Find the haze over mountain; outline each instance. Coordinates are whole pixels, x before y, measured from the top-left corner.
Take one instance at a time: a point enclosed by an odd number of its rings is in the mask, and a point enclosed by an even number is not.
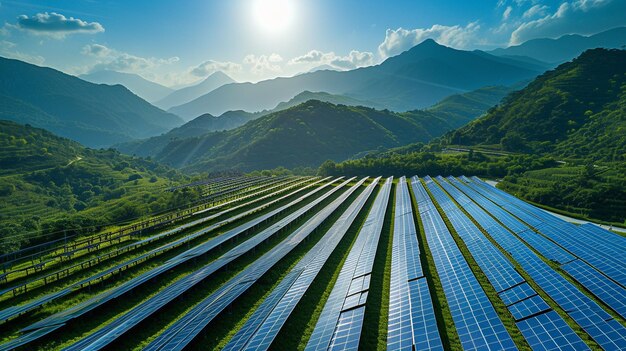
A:
[[[557,39],[550,39],[546,38],[529,40],[520,45],[504,48],[500,48],[490,51],[489,53],[500,56],[524,56],[533,58],[548,63],[559,64],[572,59],[578,56],[584,51],[588,49],[599,48],[624,48],[626,44],[626,27],[619,27],[588,36],[584,36],[575,34],[571,35],[565,35]]]
[[[125,86],[129,90],[143,99],[149,102],[154,102],[161,99],[174,91],[174,90],[154,82],[148,80],[136,74],[126,73],[109,70],[103,70],[81,75],[78,77],[92,83],[113,85],[118,84]]]
[[[17,60],[0,58],[0,118],[44,128],[57,134],[74,140],[91,147],[103,147],[129,140],[157,135],[183,123],[179,117],[158,109],[120,85],[113,86],[94,84],[49,68],[40,67]]]
[[[220,71],[217,71],[209,76],[200,83],[174,91],[153,104],[163,109],[168,109],[174,106],[185,104],[226,84],[235,83],[235,81],[226,74]]]
[[[256,83],[241,83],[225,85],[184,105],[173,107],[169,111],[185,118],[191,118],[207,113],[218,115],[229,110],[260,111],[270,109],[282,101],[287,101],[304,90],[315,91],[322,91],[332,94],[338,94],[382,105],[394,111],[403,111],[427,107],[447,96],[468,91],[490,85],[510,85],[519,81],[532,78],[541,73],[535,66],[521,60],[498,57],[481,52],[473,52],[454,49],[440,45],[429,39],[399,55],[385,60],[382,64],[343,72],[325,70],[307,73],[288,78],[277,78]]]

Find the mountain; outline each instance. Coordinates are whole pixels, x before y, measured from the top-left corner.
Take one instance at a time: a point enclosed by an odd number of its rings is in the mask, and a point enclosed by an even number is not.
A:
[[[169,88],[154,82],[145,79],[139,75],[108,70],[101,70],[88,74],[80,75],[79,78],[93,83],[113,85],[118,84],[122,85],[135,94],[147,101],[152,102],[159,100],[173,92],[173,90]]]
[[[486,87],[462,94],[456,94],[445,98],[438,103],[430,107],[428,111],[447,118],[448,121],[457,125],[461,126],[482,115],[489,109],[498,104],[507,95],[516,89],[510,87],[498,86]],[[459,120],[456,122],[452,121]]]
[[[496,49],[488,53],[495,55],[505,57],[512,55],[530,57],[545,62],[557,64],[570,60],[578,56],[584,51],[588,49],[599,48],[623,48],[626,44],[626,27],[619,27],[589,36],[573,35],[566,35],[556,39],[546,39],[548,38],[530,40],[520,45]]]
[[[217,71],[209,76],[201,82],[195,85],[183,88],[170,93],[170,94],[155,102],[155,105],[163,109],[168,109],[174,106],[182,105],[214,90],[226,84],[235,83],[235,81],[223,72]],[[197,114],[193,117],[200,115],[201,114]]]
[[[74,140],[91,147],[106,147],[115,143],[157,135],[182,124],[182,120],[173,114],[167,113],[151,105],[120,85],[111,86],[94,84],[49,68],[41,67],[15,60],[0,57],[0,119],[12,120],[21,123],[26,123],[49,130],[57,134]]]
[[[117,149],[127,154],[132,154],[142,156],[155,156],[159,154],[174,140],[196,137],[210,132],[234,129],[254,120],[275,112],[281,111],[301,104],[311,100],[317,100],[337,105],[357,106],[365,102],[347,97],[318,92],[316,93],[305,91],[287,102],[281,103],[273,110],[256,113],[250,113],[242,111],[229,111],[218,117],[207,114],[201,116],[165,134],[147,139],[133,141],[116,145]],[[423,128],[428,131],[429,138],[437,136],[463,125],[480,116],[497,103],[512,89],[504,87],[486,87],[471,92],[450,96],[425,111],[412,111],[405,114],[418,116]]]
[[[398,113],[387,110],[376,110],[371,108],[339,105],[313,100],[309,101],[282,111],[274,112],[251,121],[240,127],[229,131],[205,134],[198,137],[171,139],[154,157],[161,162],[190,171],[198,171],[232,169],[249,170],[275,168],[281,166],[289,168],[304,166],[317,166],[327,159],[343,160],[365,151],[395,147],[415,142],[426,142],[466,123],[473,118],[455,114],[454,109],[441,107],[438,113],[419,110]],[[446,102],[445,106],[454,106]]]
[[[173,140],[197,137],[212,132],[222,131],[234,129],[243,125],[250,121],[265,115],[262,113],[250,113],[243,111],[228,111],[220,116],[216,117],[209,114],[205,114],[190,121],[179,127],[173,129],[167,133],[146,139],[136,140],[118,144],[113,146],[125,154],[143,156],[156,156]]]
[[[362,106],[380,109],[385,109],[382,105],[341,95],[331,94],[324,92],[319,92],[303,91],[286,102],[279,103],[271,112],[274,112],[286,109],[300,104],[310,100],[317,100],[334,104],[340,104],[350,106]]]
[[[196,194],[189,192],[174,194],[163,190],[168,186],[180,184],[189,179],[174,170],[154,162],[123,155],[114,150],[96,150],[86,148],[74,141],[57,136],[45,130],[0,119],[0,253],[15,251],[21,246],[37,244],[38,237],[46,242],[62,236],[65,230],[67,235],[88,235],[111,223],[133,219],[145,214],[161,211],[181,204],[180,200],[193,199]]]
[[[585,158],[610,161],[624,159],[623,150],[626,150],[626,114],[623,109],[626,104],[626,51],[620,50],[593,49],[585,52],[577,58],[541,75],[525,88],[508,96],[502,104],[483,117],[447,136],[450,143],[467,145],[486,144],[500,144],[505,150],[514,151],[548,152],[563,157]]]
[[[541,72],[536,66],[518,59],[509,59],[482,53],[458,50],[439,45],[432,40],[428,40],[397,56],[389,58],[379,65],[347,71],[334,71],[324,70],[307,73],[287,78],[282,77],[255,83],[238,83],[225,85],[188,103],[168,109],[169,111],[185,118],[191,118],[207,113],[218,115],[229,110],[259,111],[271,109],[280,102],[289,100],[304,90],[313,91],[322,91],[345,96],[384,106],[395,111],[404,111],[427,107],[450,95],[469,91],[491,85],[509,85],[522,80],[533,78]]]

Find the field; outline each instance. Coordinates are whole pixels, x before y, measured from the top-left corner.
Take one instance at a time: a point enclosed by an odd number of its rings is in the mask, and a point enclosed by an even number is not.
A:
[[[107,232],[60,241],[2,256],[3,270],[0,280],[0,350],[142,350],[239,350],[243,349],[300,350],[349,349],[353,350],[492,349],[553,349],[558,346],[576,349],[610,350],[626,348],[626,238],[591,225],[574,226],[474,177],[373,178],[369,177],[245,177],[223,178],[183,185],[205,195],[203,202]]]

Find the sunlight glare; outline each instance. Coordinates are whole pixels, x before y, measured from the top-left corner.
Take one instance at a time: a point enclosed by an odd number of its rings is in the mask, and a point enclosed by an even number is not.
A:
[[[253,14],[255,21],[260,28],[264,31],[272,34],[281,32],[287,29],[293,21],[294,13],[295,12],[293,0],[255,0],[252,9]]]

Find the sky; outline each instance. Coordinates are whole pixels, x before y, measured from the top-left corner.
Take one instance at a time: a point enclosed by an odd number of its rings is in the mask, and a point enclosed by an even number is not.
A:
[[[138,74],[145,78],[167,86],[178,87],[196,82],[220,69],[238,81],[258,81],[279,76],[290,76],[320,67],[345,70],[379,63],[390,56],[396,55],[428,38],[434,39],[441,44],[459,49],[480,49],[485,50],[519,44],[534,38],[556,38],[566,34],[589,35],[626,24],[626,0],[495,0],[491,1],[443,0],[187,0],[170,1],[158,0],[58,0],[20,1],[0,0],[0,55],[54,68],[70,74],[79,75],[105,69]]]

